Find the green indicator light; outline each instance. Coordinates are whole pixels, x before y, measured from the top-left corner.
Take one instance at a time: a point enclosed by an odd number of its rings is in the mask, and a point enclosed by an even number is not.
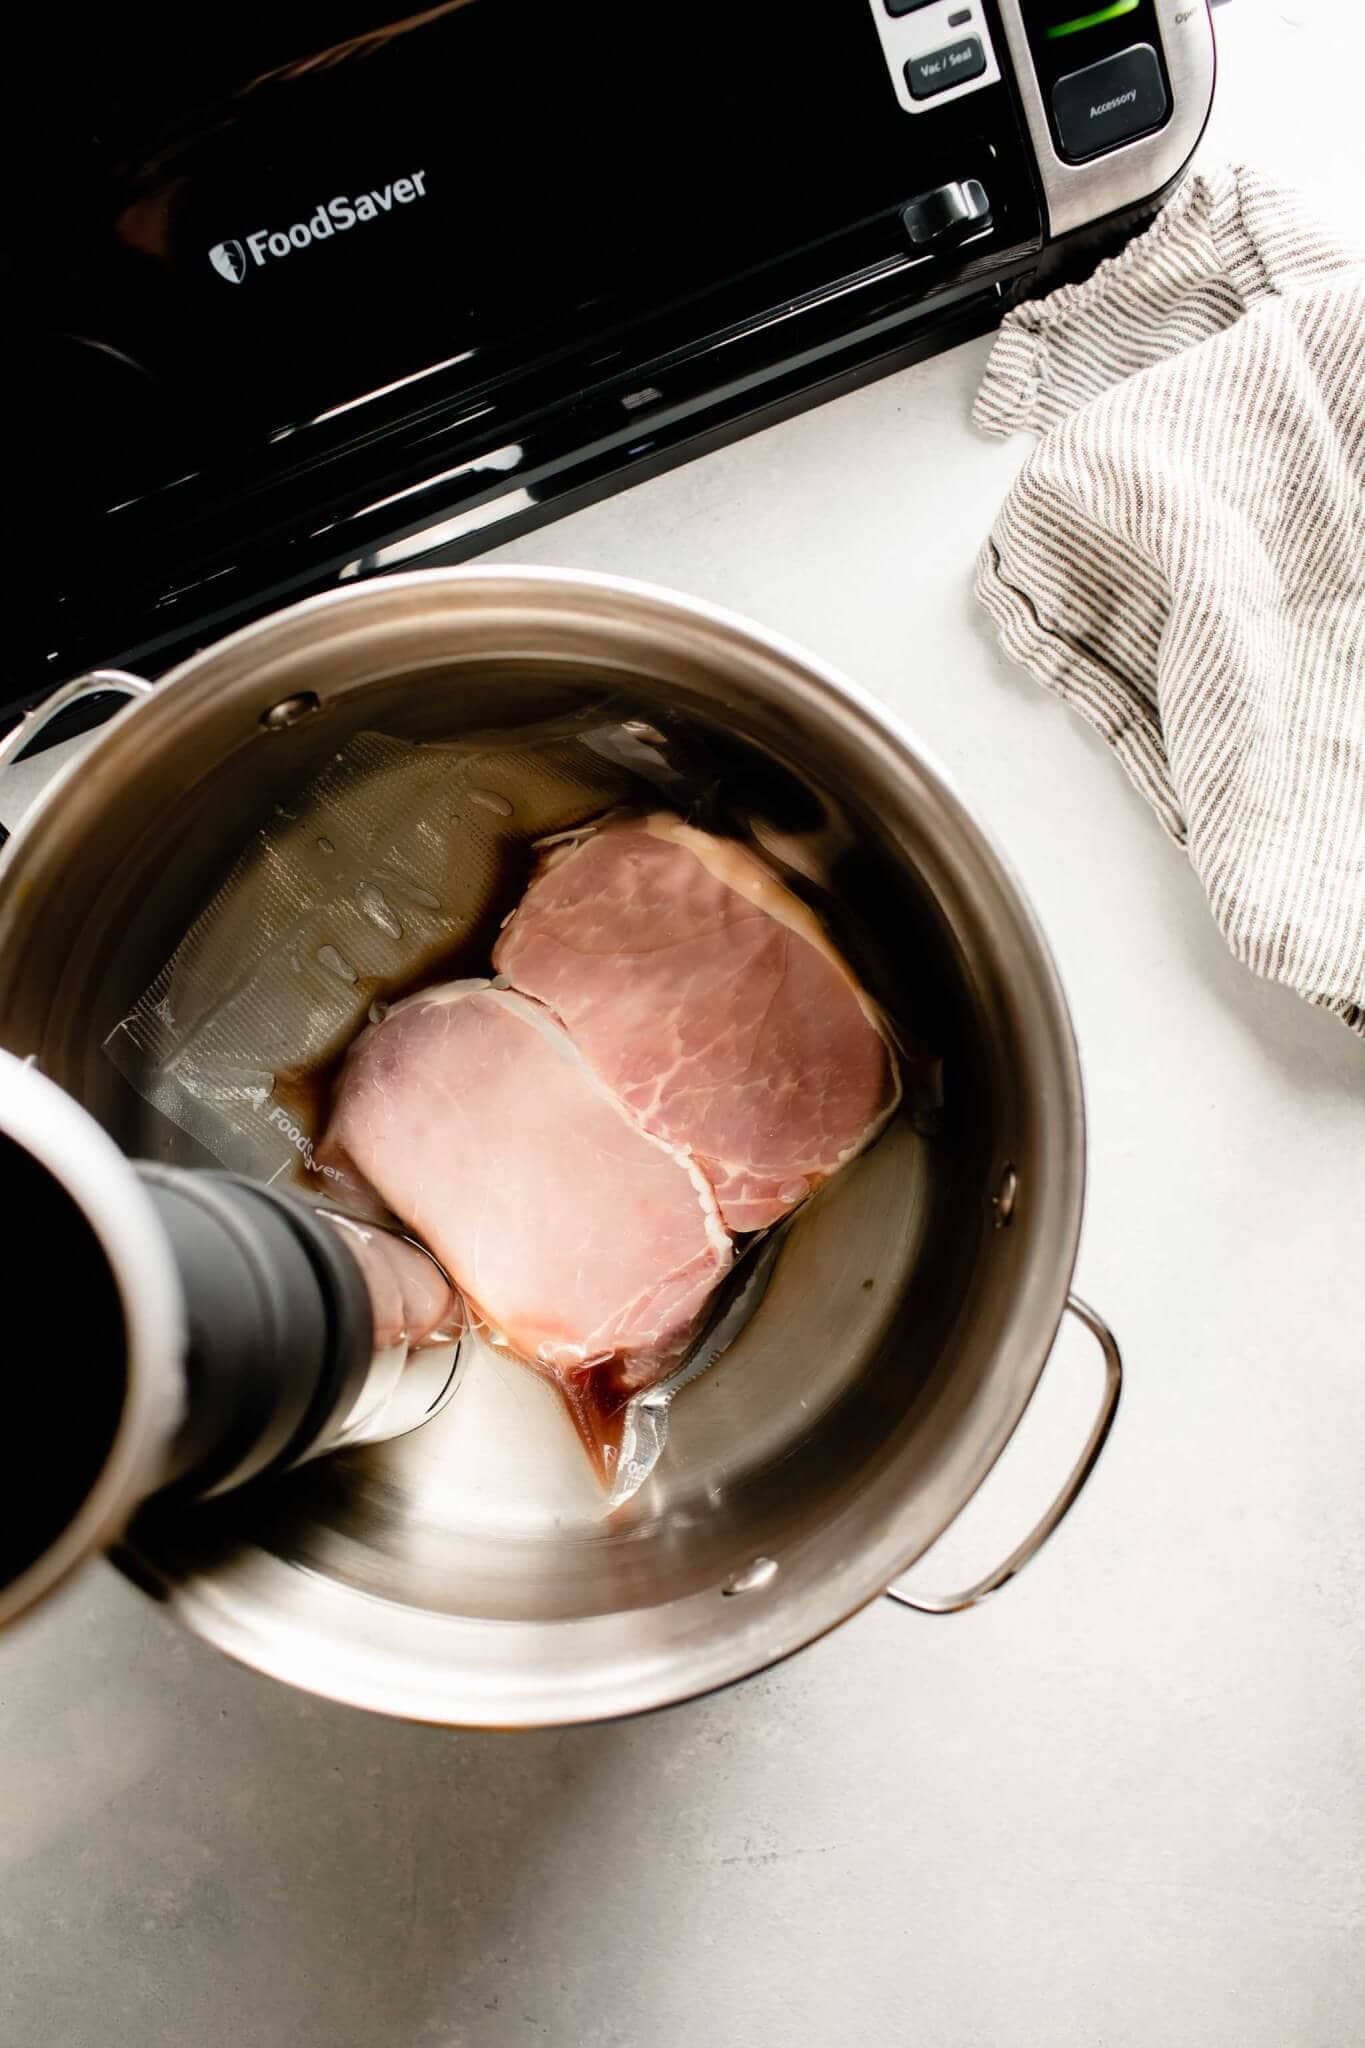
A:
[[[1057,39],[1077,33],[1125,15],[1136,10],[1140,0],[1111,0],[1109,4],[1089,13],[1048,27],[1045,31],[1045,39]]]

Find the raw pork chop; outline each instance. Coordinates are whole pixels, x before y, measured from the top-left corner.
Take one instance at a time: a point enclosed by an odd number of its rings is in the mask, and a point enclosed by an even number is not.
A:
[[[622,1100],[642,1130],[697,1160],[713,1187],[725,1224],[746,1233],[772,1223],[872,1140],[900,1099],[896,1067],[875,1012],[811,913],[746,849],[661,814],[612,821],[585,838],[552,849],[497,944],[493,964],[516,988],[551,1007],[600,1081]]]
[[[686,1158],[644,1134],[599,1086],[547,1010],[513,993],[466,981],[437,987],[403,1000],[361,1034],[347,1057],[320,1158],[355,1168],[413,1233],[431,1248],[499,1339],[561,1380],[574,1405],[589,1381],[621,1398],[656,1379],[680,1358],[733,1252],[707,1181]]]

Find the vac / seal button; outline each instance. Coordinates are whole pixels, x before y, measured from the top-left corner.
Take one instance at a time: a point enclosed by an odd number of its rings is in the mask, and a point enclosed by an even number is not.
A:
[[[1058,79],[1053,89],[1053,107],[1062,154],[1077,160],[1085,159],[1156,128],[1165,118],[1169,102],[1154,48],[1144,42]]]
[[[893,18],[906,15],[932,3],[932,0],[884,0],[885,10]]]
[[[972,35],[908,61],[903,69],[911,97],[918,100],[930,98],[981,75],[987,67],[982,41]]]

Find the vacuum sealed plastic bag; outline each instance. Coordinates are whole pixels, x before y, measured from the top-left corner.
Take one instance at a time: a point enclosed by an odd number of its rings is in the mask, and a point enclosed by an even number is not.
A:
[[[318,1168],[314,1151],[327,1067],[338,1059],[374,1008],[462,957],[481,967],[533,857],[531,844],[630,797],[637,777],[578,734],[551,737],[533,745],[419,744],[374,733],[355,736],[314,781],[259,830],[150,988],[106,1042],[113,1061],[145,1099],[232,1169],[267,1181],[295,1168],[319,1195],[337,1179]]]
[[[779,1223],[876,1136],[901,1099],[897,1064],[878,1014],[812,914],[748,848],[664,812],[623,813],[542,846],[536,874],[493,948],[498,980],[435,985],[396,1005],[361,1034],[344,1063],[319,1161],[372,1188],[443,1260],[498,1341],[556,1380],[614,1498],[647,1474],[663,1447],[666,1395],[622,1416],[632,1399],[696,1371],[695,1347],[723,1279],[757,1234]]]
[[[698,810],[697,791],[651,727],[603,721],[515,745],[417,744],[363,733],[260,832],[107,1049],[140,1094],[232,1168],[268,1180],[291,1171],[319,1196],[395,1217],[444,1262],[488,1344],[556,1382],[615,1507],[637,1490],[662,1454],[673,1396],[714,1361],[761,1295],[783,1220],[877,1135],[900,1101],[899,1067],[884,1023],[812,911],[738,839],[693,828],[677,812]]]

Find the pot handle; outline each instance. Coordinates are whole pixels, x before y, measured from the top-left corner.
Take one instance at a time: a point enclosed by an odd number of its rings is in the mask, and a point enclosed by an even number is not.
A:
[[[80,749],[76,742],[87,740],[131,701],[151,693],[152,684],[125,671],[93,670],[60,687],[48,700],[29,712],[0,741],[0,846],[17,827],[56,775]]]
[[[1116,1415],[1122,1387],[1122,1360],[1116,1340],[1102,1318],[1076,1295],[1068,1295],[1065,1308],[1090,1331],[1101,1349],[1105,1372],[1105,1384],[1099,1412],[1079,1456],[1060,1491],[1034,1527],[1001,1564],[960,1595],[940,1597],[912,1595],[896,1585],[887,1588],[887,1597],[920,1613],[938,1615],[953,1614],[980,1604],[1015,1576],[1033,1558],[1076,1501],[1099,1457]]]

